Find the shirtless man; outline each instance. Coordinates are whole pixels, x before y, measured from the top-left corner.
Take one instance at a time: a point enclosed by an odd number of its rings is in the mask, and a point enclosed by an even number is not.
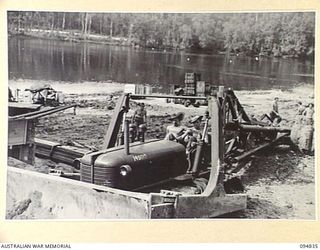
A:
[[[146,121],[147,117],[147,113],[145,109],[144,110],[145,106],[144,103],[140,103],[139,106],[139,108],[134,112],[131,123],[135,124],[136,126],[137,127],[142,124],[144,124],[148,121]]]
[[[185,127],[182,126],[181,123],[184,117],[184,113],[182,112],[180,112],[175,115],[172,116],[171,119],[173,122],[173,124],[168,126],[166,129],[166,135],[164,139],[167,140],[177,141],[182,142],[184,133],[186,131]]]
[[[147,121],[147,112],[146,112],[144,103],[140,103],[139,106],[140,107],[136,110],[135,111],[132,117],[131,124],[132,136],[131,134],[132,139],[131,139],[132,141],[139,140],[142,135],[143,131],[141,130],[145,130],[147,129],[146,125]]]

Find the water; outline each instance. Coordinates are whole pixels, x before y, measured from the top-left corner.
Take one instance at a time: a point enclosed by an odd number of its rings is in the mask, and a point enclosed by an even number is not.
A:
[[[169,52],[149,50],[136,50],[132,48],[89,43],[80,43],[20,37],[15,36],[8,39],[9,79],[24,79],[73,82],[94,81],[106,82],[111,81],[126,83],[150,84],[168,90],[171,84],[183,84],[185,72],[194,72],[201,73],[201,79],[216,85],[223,85],[232,87],[236,90],[244,89],[248,90],[280,88],[289,89],[301,83],[314,84],[314,62],[289,59],[267,58],[253,58],[241,56],[230,56],[180,52]]]

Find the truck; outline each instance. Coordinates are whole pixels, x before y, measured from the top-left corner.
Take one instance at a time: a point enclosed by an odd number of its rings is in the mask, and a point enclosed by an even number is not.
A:
[[[213,88],[210,83],[203,81],[201,81],[201,74],[196,73],[192,72],[194,73],[185,73],[184,86],[178,85],[172,85],[170,92],[170,94],[173,94],[177,96],[184,96],[203,97],[207,97],[212,94]],[[171,103],[172,102],[176,104],[181,104],[187,107],[191,105],[195,107],[199,107],[201,105],[208,105],[207,101],[206,99],[202,100],[191,99],[182,98],[184,99],[173,99],[167,98],[167,103]]]

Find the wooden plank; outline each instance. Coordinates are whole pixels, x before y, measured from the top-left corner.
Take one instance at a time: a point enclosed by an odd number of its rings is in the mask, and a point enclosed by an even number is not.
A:
[[[9,108],[24,108],[28,109],[35,110],[41,107],[43,105],[39,104],[24,103],[16,102],[9,102],[8,105]]]
[[[56,108],[54,107],[50,108],[43,108],[40,110],[35,111],[21,114],[19,115],[10,116],[9,119],[9,120],[14,119],[18,119],[25,118],[27,116],[38,114],[46,112],[50,110],[52,110]]]
[[[33,115],[32,116],[30,112],[26,117],[24,118],[26,119],[30,119],[28,120],[35,119],[48,115],[58,112],[62,111],[66,109],[73,108],[71,107],[75,107],[78,105],[76,104],[70,104],[72,105],[63,106],[52,109],[54,110],[49,110],[45,112]]]
[[[8,106],[8,110],[9,116],[14,116],[28,113],[34,111],[39,110],[41,106],[42,105],[35,104],[21,103],[9,102]]]
[[[267,147],[271,145],[271,143],[266,143],[262,145],[247,152],[241,155],[234,158],[235,161],[240,161],[247,158],[248,157]]]
[[[272,146],[274,144],[287,136],[286,134],[279,136],[278,138],[272,141],[261,145],[256,148],[253,149],[241,155],[234,158],[236,161],[240,161],[255,153],[256,153],[261,150],[269,146]]]
[[[290,128],[280,127],[265,126],[249,125],[241,124],[239,127],[244,131],[248,131],[253,132],[257,131],[258,132],[273,132],[286,133],[290,133],[291,131],[291,129]]]
[[[8,146],[10,146],[26,144],[27,140],[27,121],[25,120],[11,120],[13,121],[9,121],[8,132]]]
[[[64,106],[63,106],[51,108],[45,108],[38,111],[30,112],[14,116],[10,116],[9,119],[10,120],[27,119],[31,120],[32,119],[40,118],[40,117],[48,115],[74,107],[78,106],[76,105],[78,104],[72,104]]]

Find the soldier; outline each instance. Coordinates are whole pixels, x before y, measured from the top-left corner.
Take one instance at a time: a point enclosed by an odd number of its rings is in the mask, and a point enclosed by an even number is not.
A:
[[[188,166],[187,173],[191,173],[192,171],[193,164],[195,155],[197,148],[197,146],[200,141],[202,137],[201,127],[201,123],[203,116],[198,116],[198,115],[194,117],[189,121],[193,124],[193,127],[188,132],[189,135],[187,139],[188,141],[186,147],[186,153],[188,162]],[[206,142],[208,141],[207,139]]]
[[[139,125],[144,124],[147,122],[147,112],[146,112],[144,103],[140,103],[139,106],[140,107],[136,110],[135,111],[132,118],[131,123],[135,124],[136,127],[139,127]]]
[[[131,122],[131,127],[134,131],[132,133],[132,139],[130,140],[134,141],[136,139],[140,140],[139,139],[143,132],[144,133],[147,128],[146,129],[147,116],[147,112],[146,112],[144,103],[140,103],[139,106],[139,107],[134,113]],[[137,131],[138,129],[138,133]]]
[[[282,119],[280,115],[279,114],[278,104],[279,98],[277,97],[275,97],[274,100],[272,107],[272,110],[269,115],[265,114],[264,114],[260,117],[260,121],[262,121],[266,116],[269,120],[269,121],[275,124],[281,123],[280,122]]]
[[[304,123],[300,129],[301,133],[299,140],[299,148],[306,154],[311,155],[313,150],[314,133],[313,122],[314,110],[313,106],[314,107],[313,103],[309,103],[308,107],[303,111],[303,115]]]
[[[174,141],[183,142],[183,140],[186,135],[184,132],[186,131],[185,127],[182,126],[181,123],[184,117],[184,113],[182,112],[178,112],[180,113],[175,114],[170,118],[173,122],[173,124],[168,126],[166,129],[166,135],[164,139],[166,140],[170,140]]]
[[[308,107],[304,110],[302,114],[304,118],[305,125],[313,125],[313,120],[314,110],[313,106],[314,107],[313,103],[309,103]]]
[[[109,110],[113,110],[115,107],[115,103],[113,99],[113,95],[111,93],[107,98],[107,109]]]
[[[298,115],[302,115],[303,111],[305,110],[305,106],[301,104],[303,103],[300,101],[298,101],[298,108],[297,113]]]
[[[281,118],[279,114],[278,103],[279,99],[280,98],[276,97],[274,99],[272,111],[270,113],[270,117],[273,123],[274,121],[278,123],[281,121]]]
[[[297,110],[296,119],[296,124],[302,124],[303,120],[303,113],[305,109],[305,106],[301,104],[303,103],[300,101],[299,100],[298,105],[299,105]]]

